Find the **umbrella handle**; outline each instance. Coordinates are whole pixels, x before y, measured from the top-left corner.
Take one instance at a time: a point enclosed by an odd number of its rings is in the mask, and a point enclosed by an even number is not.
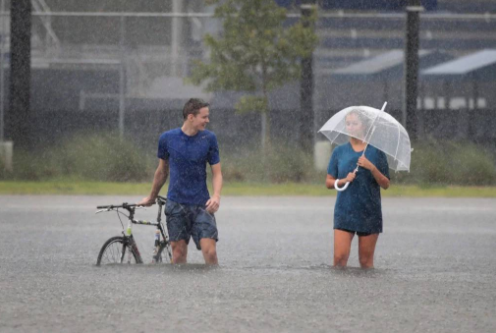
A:
[[[336,179],[334,184],[334,188],[338,191],[341,192],[347,189],[350,183],[351,182],[347,182],[343,187],[339,188],[338,183],[339,179]],[[358,171],[359,167],[358,165],[354,170],[353,172],[356,173]],[[364,155],[365,151],[365,149],[363,153],[362,155]]]
[[[349,182],[346,183],[343,187],[339,188],[338,183],[339,179],[336,179],[334,184],[334,188],[338,191],[340,192],[346,190],[349,185]]]

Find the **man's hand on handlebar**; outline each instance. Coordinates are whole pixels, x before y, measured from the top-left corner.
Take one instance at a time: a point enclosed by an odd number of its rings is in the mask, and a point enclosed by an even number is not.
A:
[[[144,206],[148,207],[153,205],[155,202],[156,198],[148,196],[148,197],[143,198],[140,202],[137,203],[138,206]]]

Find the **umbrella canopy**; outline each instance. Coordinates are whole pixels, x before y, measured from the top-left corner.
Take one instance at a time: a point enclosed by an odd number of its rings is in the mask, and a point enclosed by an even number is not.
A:
[[[382,110],[366,106],[351,106],[340,111],[330,118],[319,131],[329,139],[331,143],[340,145],[348,142],[350,137],[354,137],[367,143],[384,152],[387,156],[389,167],[396,171],[410,171],[411,150],[412,151],[409,135],[406,130],[397,120],[387,113]],[[358,114],[367,129],[364,133],[349,133],[346,124],[346,116],[352,112]],[[387,106],[385,103],[383,109]]]

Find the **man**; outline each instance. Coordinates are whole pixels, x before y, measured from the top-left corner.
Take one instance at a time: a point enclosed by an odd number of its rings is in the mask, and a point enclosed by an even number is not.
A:
[[[217,265],[216,243],[218,239],[218,233],[214,214],[219,208],[222,185],[223,181],[217,140],[215,134],[205,129],[209,121],[209,104],[199,99],[192,98],[185,105],[183,111],[184,122],[181,128],[177,128],[163,133],[160,137],[158,151],[159,164],[154,176],[151,194],[137,204],[148,206],[152,205],[166,181],[170,170],[170,178],[165,211],[167,218],[167,226],[172,248],[174,263],[186,263],[189,239],[192,237],[198,249],[202,251],[206,264]],[[211,164],[213,189],[213,194],[210,198],[206,183],[206,162]]]

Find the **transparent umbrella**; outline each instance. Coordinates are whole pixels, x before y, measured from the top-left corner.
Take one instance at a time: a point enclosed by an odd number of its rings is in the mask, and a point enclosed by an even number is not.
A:
[[[387,156],[389,167],[396,171],[410,171],[411,150],[411,144],[409,136],[404,127],[393,117],[384,111],[387,101],[383,106],[381,110],[366,106],[350,106],[338,112],[327,121],[319,131],[324,135],[334,144],[340,145],[348,142],[350,137],[354,137],[367,143],[384,152]],[[367,130],[363,133],[361,137],[354,133],[348,133],[346,125],[346,116],[352,111],[360,114],[362,119],[366,119],[366,123]],[[341,188],[336,187],[337,190],[343,190],[347,188],[348,184]],[[359,169],[357,165],[355,172]],[[363,154],[365,154],[365,147]]]

